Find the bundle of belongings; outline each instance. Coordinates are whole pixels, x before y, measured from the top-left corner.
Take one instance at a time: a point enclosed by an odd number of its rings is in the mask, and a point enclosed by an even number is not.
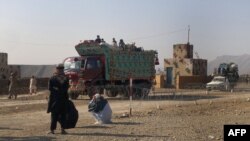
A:
[[[77,109],[76,110],[75,106],[72,101],[68,100],[66,104],[67,105],[66,120],[64,126],[65,129],[74,128],[75,128],[76,124],[78,120],[79,115]],[[60,118],[59,121],[60,122],[61,122]]]

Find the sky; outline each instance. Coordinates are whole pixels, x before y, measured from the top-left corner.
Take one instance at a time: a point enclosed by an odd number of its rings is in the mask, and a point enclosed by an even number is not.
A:
[[[163,58],[172,58],[173,48],[173,44],[187,43],[188,39],[188,25],[190,25],[190,43],[194,45],[194,52],[197,52],[200,58],[210,61],[221,55],[235,55],[250,54],[249,42],[250,38],[250,1],[248,0],[0,0],[0,52],[8,53],[8,64],[29,64],[33,65],[48,64],[56,64],[62,62],[66,57],[78,55],[74,47],[81,40],[95,39],[96,35],[100,35],[106,42],[111,43],[113,36],[117,40],[122,39],[127,43],[135,42],[137,46],[142,47],[146,50],[156,50],[159,52],[160,68],[163,68]]]

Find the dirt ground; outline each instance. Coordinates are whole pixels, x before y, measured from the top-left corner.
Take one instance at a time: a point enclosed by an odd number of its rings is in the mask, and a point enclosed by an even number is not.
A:
[[[98,125],[94,125],[94,120],[87,111],[88,98],[84,96],[74,102],[79,112],[79,119],[76,128],[67,130],[68,135],[60,135],[59,124],[55,135],[48,135],[50,120],[50,114],[46,114],[47,102],[46,98],[49,92],[43,91],[34,96],[26,95],[19,96],[17,100],[9,100],[4,96],[0,96],[0,141],[10,140],[41,141],[51,140],[70,141],[87,140],[96,141],[100,140],[113,141],[123,140],[130,141],[142,140],[155,141],[196,141],[223,140],[223,124],[250,124],[250,93],[246,92],[236,92],[232,93],[214,92],[207,94],[203,91],[193,91],[177,93],[163,93],[152,95],[143,100],[134,100],[132,103],[132,117],[123,117],[124,114],[129,112],[130,103],[128,99],[120,98],[110,98],[109,102],[113,111],[112,124]]]

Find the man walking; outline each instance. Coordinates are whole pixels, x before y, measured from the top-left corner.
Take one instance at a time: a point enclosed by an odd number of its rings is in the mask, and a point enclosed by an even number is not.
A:
[[[57,125],[57,121],[60,121],[61,127],[61,134],[67,134],[67,133],[64,129],[65,122],[66,120],[67,104],[66,104],[68,100],[68,93],[67,93],[69,86],[69,80],[64,73],[64,68],[63,64],[59,64],[58,66],[57,64],[55,75],[50,78],[49,83],[49,88],[50,94],[49,98],[47,114],[51,112],[51,117],[50,134],[54,134],[54,130],[55,130]]]
[[[9,94],[8,99],[11,99],[14,94],[15,98],[16,100],[17,98],[17,92],[15,90],[16,81],[16,77],[15,77],[14,73],[11,73],[9,78],[8,87],[9,85],[8,90]]]
[[[34,75],[32,75],[32,77],[30,79],[30,86],[29,87],[30,91],[30,95],[32,95],[32,93],[36,94],[37,88],[36,83],[37,85],[37,81]]]

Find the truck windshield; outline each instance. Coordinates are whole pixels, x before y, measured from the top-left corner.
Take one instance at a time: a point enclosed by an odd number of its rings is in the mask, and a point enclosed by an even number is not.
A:
[[[64,68],[65,70],[74,69],[79,70],[81,67],[81,61],[76,61],[66,60],[64,63]]]

